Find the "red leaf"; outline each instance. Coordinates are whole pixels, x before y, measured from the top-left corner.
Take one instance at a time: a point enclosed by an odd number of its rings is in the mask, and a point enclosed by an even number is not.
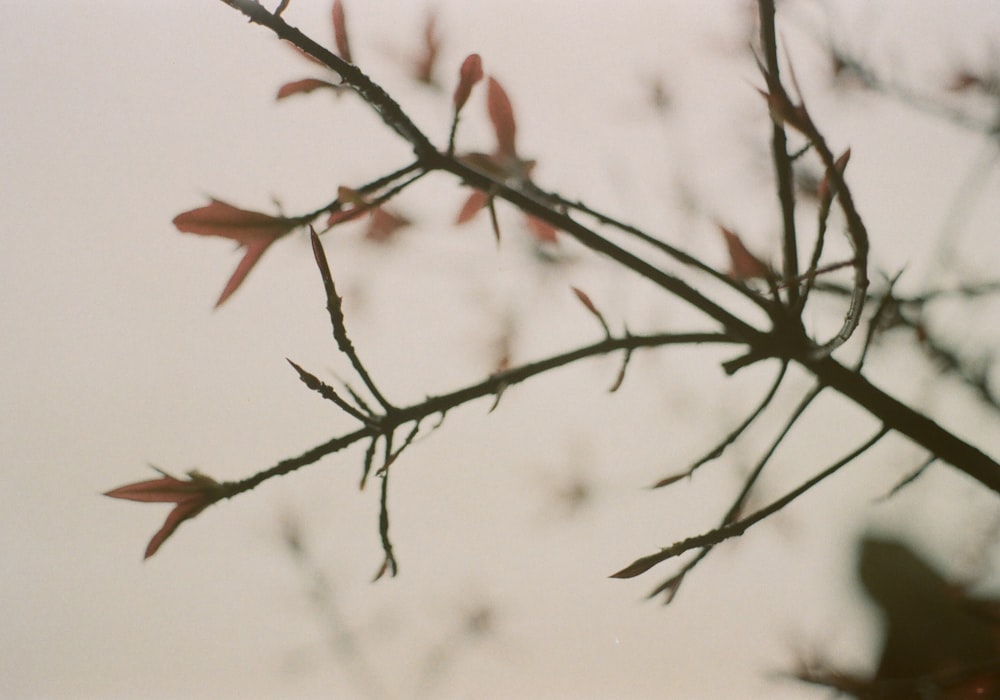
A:
[[[312,78],[307,78],[283,84],[277,93],[276,99],[280,100],[296,94],[308,94],[315,90],[325,88],[329,88],[339,93],[343,87],[324,80]]]
[[[744,245],[738,235],[723,226],[719,225],[719,229],[726,242],[730,259],[730,269],[728,274],[732,279],[741,281],[756,278],[766,278],[770,273],[769,267],[763,262],[752,254]]]
[[[401,215],[393,213],[382,207],[378,207],[373,210],[364,234],[365,239],[377,243],[384,243],[390,240],[397,231],[408,226],[412,223],[409,219]]]
[[[474,85],[483,78],[481,59],[478,54],[471,54],[464,61],[460,70],[460,79],[453,96],[454,107],[456,112],[462,109],[468,98]]]
[[[601,313],[596,307],[587,294],[575,286],[570,287],[580,302],[594,315],[601,325],[606,335],[610,338],[611,334],[609,326]]]
[[[364,214],[367,210],[364,208],[360,208],[352,207],[352,208],[335,211],[331,213],[326,222],[328,228],[357,218]]]
[[[222,201],[213,199],[209,205],[182,213],[174,218],[173,223],[178,230],[199,235],[219,236],[237,241],[246,251],[237,268],[231,277],[217,302],[216,307],[222,304],[239,286],[269,246],[302,223],[301,219],[276,217],[258,212],[240,209]]]
[[[341,0],[335,0],[332,10],[332,19],[338,55],[347,62],[351,63],[352,61],[346,26],[344,10]]]
[[[163,525],[153,536],[147,546],[144,558],[150,558],[184,521],[193,518],[208,506],[220,499],[224,495],[217,481],[196,471],[189,472],[189,480],[181,480],[161,471],[162,478],[129,484],[104,493],[109,497],[142,502],[171,502],[176,504],[169,514]]]
[[[539,243],[554,244],[558,244],[557,233],[558,229],[547,222],[530,215],[526,215],[526,222],[532,234]]]
[[[436,16],[432,11],[428,16],[424,29],[424,49],[422,54],[415,59],[413,74],[417,81],[430,85],[435,85],[434,72],[440,49],[441,42],[436,32]]]
[[[456,220],[456,224],[462,224],[467,222],[474,218],[483,207],[485,207],[488,201],[488,195],[484,192],[480,190],[474,190],[468,197],[460,211]]]
[[[222,201],[213,198],[208,205],[184,212],[176,216],[172,222],[179,231],[191,233],[229,238],[244,244],[259,239],[274,239],[284,235],[303,222],[299,219],[273,216],[259,212],[241,209]]]
[[[515,145],[516,127],[511,103],[506,93],[497,80],[490,76],[488,84],[488,112],[496,134],[498,147],[497,152],[504,156],[516,158],[516,149]]]
[[[571,286],[571,289],[581,303],[594,315],[599,319],[603,319],[601,314],[593,303],[589,296],[583,291],[575,286]]]

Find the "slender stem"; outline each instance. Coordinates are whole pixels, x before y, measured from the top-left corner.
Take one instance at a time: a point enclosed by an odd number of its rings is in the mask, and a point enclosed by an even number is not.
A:
[[[772,129],[771,147],[776,179],[778,200],[781,206],[783,230],[783,276],[786,281],[795,280],[798,276],[798,259],[795,217],[795,199],[792,163],[787,150],[787,139],[783,125],[776,120],[772,121]],[[779,67],[775,26],[775,9],[774,0],[758,0],[761,40],[767,72],[769,93],[779,82]],[[788,305],[793,308],[797,305],[799,292],[797,284],[789,284],[786,291],[788,298]]]
[[[647,335],[628,335],[618,338],[605,338],[598,342],[501,372],[494,373],[484,380],[449,393],[429,397],[418,403],[394,409],[377,424],[368,424],[353,432],[338,436],[309,450],[297,457],[287,459],[244,480],[221,484],[226,499],[255,488],[268,479],[285,475],[318,461],[326,456],[340,451],[359,441],[389,433],[396,427],[411,421],[417,422],[436,414],[444,414],[454,408],[479,398],[494,395],[512,385],[587,358],[603,356],[620,350],[631,351],[642,348],[651,348],[672,345],[708,343],[735,343],[740,342],[722,333],[670,333]],[[415,436],[414,432],[407,439],[408,444]],[[366,473],[371,459],[366,458]]]

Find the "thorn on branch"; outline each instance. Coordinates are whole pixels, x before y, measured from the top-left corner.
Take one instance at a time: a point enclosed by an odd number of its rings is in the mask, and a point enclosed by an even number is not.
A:
[[[934,464],[938,459],[936,455],[930,455],[919,467],[896,484],[884,495],[876,500],[882,502],[887,501],[899,493],[901,490],[914,482],[926,472],[928,468]]]
[[[365,488],[368,476],[372,466],[377,445],[378,436],[373,436],[369,444],[364,457],[362,474],[359,485],[359,490],[363,490]]]
[[[577,298],[584,306],[599,322],[607,339],[612,339],[612,333],[604,317],[594,304],[588,295],[580,289],[571,285],[571,289]]]
[[[608,390],[609,393],[615,393],[622,385],[629,365],[632,357],[633,349],[628,347],[624,352],[622,363],[615,380]],[[628,336],[627,330],[625,335]]]

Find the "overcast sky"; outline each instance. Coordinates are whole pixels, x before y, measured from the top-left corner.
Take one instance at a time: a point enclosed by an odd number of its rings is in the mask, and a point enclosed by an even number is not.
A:
[[[758,400],[774,368],[755,368],[726,380],[718,350],[686,349],[637,356],[621,390],[610,396],[618,358],[587,362],[508,392],[491,415],[487,399],[458,410],[394,464],[392,523],[401,576],[370,584],[380,562],[377,489],[357,490],[363,453],[353,449],[211,509],[181,527],[152,560],[141,553],[169,507],[108,500],[101,492],[155,475],[149,464],[180,474],[196,467],[218,479],[240,479],[350,429],[351,423],[298,382],[285,357],[330,380],[350,373],[330,336],[320,283],[302,233],[277,243],[223,308],[211,308],[240,257],[230,242],[178,233],[170,220],[214,197],[258,211],[302,213],[407,161],[408,152],[358,100],[319,93],[274,102],[280,84],[323,73],[219,1],[0,1],[0,218],[5,246],[0,262],[2,444],[0,695],[13,698],[653,698],[811,698],[822,693],[774,677],[814,651],[861,670],[872,663],[878,625],[852,585],[852,535],[871,525],[923,535],[936,555],[958,552],[951,566],[993,571],[975,545],[999,514],[990,497],[942,468],[895,502],[875,507],[872,501],[923,459],[919,450],[893,437],[825,489],[709,556],[668,608],[642,599],[672,568],[623,583],[607,576],[640,556],[713,525],[807,379],[793,376],[773,418],[695,480],[654,493],[644,487],[695,459]],[[762,256],[778,256],[777,219],[766,168],[768,124],[749,52],[744,2],[436,2],[442,36],[439,94],[406,78],[406,58],[420,46],[424,2],[346,0],[355,61],[388,89],[438,144],[447,138],[450,93],[463,57],[475,51],[512,97],[522,154],[538,160],[538,183],[633,221],[722,267],[727,263],[715,221],[736,229]],[[615,328],[639,331],[709,329],[702,319],[566,242],[559,266],[539,263],[517,213],[498,207],[504,237],[498,250],[486,216],[458,231],[450,226],[466,194],[450,178],[429,177],[395,205],[416,223],[389,246],[371,245],[354,225],[324,237],[356,345],[383,389],[401,404],[480,380],[495,367],[498,343],[507,337],[516,363],[597,340],[601,330],[569,291],[584,288]],[[873,238],[873,265],[912,290],[940,270],[941,240],[953,241],[964,274],[986,278],[996,259],[996,202],[977,200],[961,230],[946,230],[948,206],[985,144],[969,133],[860,91],[835,92],[821,47],[827,28],[900,81],[928,92],[948,83],[955,69],[997,59],[1000,12],[992,2],[930,3],[816,3],[782,2],[795,73],[834,149],[853,148],[849,174]],[[920,382],[921,360],[902,342],[874,355],[870,368],[880,383],[998,456],[997,418],[978,411],[966,391]],[[780,454],[758,497],[766,502],[862,441],[876,425],[829,396]],[[293,0],[285,18],[328,45],[332,40],[326,1]],[[493,148],[480,85],[461,123],[460,149]],[[281,540],[288,522],[301,528],[311,564],[298,568]],[[578,509],[568,509],[565,491],[583,483],[590,491]],[[990,327],[953,316],[957,334]],[[657,82],[670,98],[662,110],[650,98]],[[823,327],[839,310],[831,307],[810,320]],[[985,192],[996,192],[997,174],[987,170]]]

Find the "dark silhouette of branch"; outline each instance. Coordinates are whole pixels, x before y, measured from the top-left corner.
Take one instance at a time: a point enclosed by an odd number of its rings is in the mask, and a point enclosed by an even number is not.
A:
[[[797,280],[798,276],[798,260],[797,237],[795,218],[795,198],[792,162],[787,150],[787,138],[783,123],[775,118],[772,124],[771,149],[777,188],[777,196],[782,215],[783,267],[783,278],[787,281]],[[764,63],[769,93],[773,93],[780,88],[779,67],[775,29],[775,7],[774,0],[759,0],[758,7],[762,47],[764,51]],[[796,284],[788,284],[787,291],[789,306],[794,307],[799,303],[799,290]]]
[[[691,477],[698,468],[711,461],[720,458],[727,447],[737,440],[773,400],[785,376],[788,365],[783,363],[777,376],[765,396],[750,414],[735,428],[721,439],[715,447],[693,463],[689,468],[679,474],[666,477],[656,482],[652,488],[659,488],[666,486],[682,479]]]
[[[640,558],[612,576],[616,578],[631,578],[640,574],[660,563],[694,549],[708,550],[720,543],[743,534],[751,527],[777,512],[867,451],[883,438],[890,431],[883,426],[875,435],[848,454],[774,502],[744,518],[734,521],[708,532],[688,538],[663,549],[659,553]],[[677,583],[672,578],[650,593],[650,598],[666,591],[670,596],[676,589]],[[704,557],[704,552],[697,559]]]
[[[374,463],[377,444],[382,441],[380,532],[385,559],[382,572],[395,573],[397,566],[388,534],[388,479],[391,465],[415,439],[422,421],[488,395],[498,398],[509,387],[580,360],[622,351],[626,358],[613,388],[617,388],[633,350],[679,344],[722,343],[738,346],[740,354],[722,364],[729,374],[755,363],[772,360],[780,363],[779,375],[759,406],[709,454],[688,470],[687,476],[734,441],[772,401],[789,364],[795,363],[816,377],[815,387],[790,414],[784,428],[761,457],[718,529],[637,561],[615,576],[635,575],[672,556],[698,547],[702,550],[690,565],[656,590],[673,595],[684,575],[720,541],[740,533],[790,502],[866,450],[888,432],[898,432],[987,487],[1000,494],[1000,464],[974,446],[873,385],[857,367],[849,368],[832,356],[859,328],[868,297],[868,233],[844,175],[849,152],[835,156],[804,102],[789,61],[786,65],[794,99],[780,74],[773,0],[759,0],[762,60],[757,61],[767,88],[761,91],[773,118],[771,144],[783,230],[783,267],[780,281],[767,272],[771,299],[754,291],[735,275],[725,275],[661,239],[587,205],[537,187],[528,177],[529,166],[513,150],[513,121],[497,130],[498,141],[519,164],[515,172],[498,172],[488,157],[453,152],[458,103],[447,148],[440,151],[387,92],[349,61],[318,44],[282,19],[283,4],[273,13],[254,0],[222,0],[338,74],[344,87],[354,91],[394,133],[408,142],[416,159],[411,163],[355,190],[346,190],[324,207],[298,217],[277,219],[229,207],[228,215],[267,221],[276,236],[328,213],[328,227],[375,209],[430,173],[448,174],[462,185],[483,193],[499,241],[495,202],[503,200],[701,312],[712,325],[705,331],[613,337],[605,320],[584,295],[578,297],[598,316],[606,337],[598,342],[496,373],[478,382],[401,408],[389,402],[365,367],[347,332],[341,303],[318,236],[311,231],[312,248],[323,282],[334,339],[365,387],[372,405],[344,382],[353,402],[292,362],[301,380],[361,426],[238,482],[213,483],[212,501],[231,497],[360,442],[369,442],[363,458],[362,487]],[[845,458],[766,508],[740,520],[747,496],[771,457],[815,396],[826,389],[844,396],[878,419],[884,427],[876,436]],[[843,264],[821,265],[828,214],[835,200],[845,218],[845,235],[852,248],[853,284],[843,290],[849,303],[838,333],[822,343],[808,334],[801,319],[811,291],[823,290],[818,275]],[[749,321],[692,284],[670,273],[658,263],[618,245],[595,229],[606,225],[736,291],[764,312],[766,327]],[[818,158],[823,168],[816,241],[806,274],[799,273],[792,161],[808,154]],[[872,319],[864,349],[872,342],[878,320],[892,300],[888,293]],[[807,145],[797,153],[788,153],[788,129],[803,136]],[[409,425],[411,429],[399,448],[393,449],[395,432]],[[507,113],[511,110],[502,89],[491,79],[489,88],[502,96]],[[218,236],[202,221],[199,232]]]

